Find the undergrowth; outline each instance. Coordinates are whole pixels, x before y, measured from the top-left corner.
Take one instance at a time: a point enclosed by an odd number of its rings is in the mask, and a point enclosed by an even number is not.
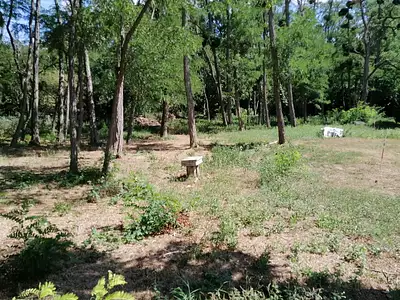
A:
[[[8,213],[0,214],[0,217],[13,221],[18,224],[7,237],[17,240],[22,241],[23,245],[21,252],[11,259],[12,269],[15,274],[11,275],[29,279],[38,278],[46,275],[50,272],[59,268],[62,261],[68,259],[68,250],[73,244],[70,240],[70,235],[68,232],[61,230],[56,226],[52,224],[43,216],[28,216],[30,206],[25,202],[21,207]]]

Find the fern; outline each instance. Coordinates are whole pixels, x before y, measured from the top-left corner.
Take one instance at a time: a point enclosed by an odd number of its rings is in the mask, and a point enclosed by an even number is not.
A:
[[[113,293],[109,295],[108,295],[103,299],[105,300],[134,300],[134,297],[131,295],[125,292],[121,291],[118,291]]]
[[[108,290],[112,290],[113,288],[117,286],[121,286],[127,284],[127,283],[125,280],[124,276],[116,274],[114,274],[110,271],[108,271],[108,281],[107,288]]]
[[[46,282],[46,283],[42,285],[40,283],[39,287],[40,291],[39,299],[45,299],[45,298],[50,296],[54,296],[56,292],[56,288],[54,284],[50,282]]]
[[[58,295],[54,297],[54,300],[77,300],[79,299],[76,295],[72,293],[67,293],[69,294],[62,295]]]
[[[108,292],[106,288],[106,281],[105,277],[102,277],[98,282],[96,286],[93,289],[91,294],[93,297],[94,295],[96,300],[101,300]]]

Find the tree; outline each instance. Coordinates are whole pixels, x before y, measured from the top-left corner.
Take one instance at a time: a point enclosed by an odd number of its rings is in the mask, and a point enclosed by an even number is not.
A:
[[[118,157],[122,155],[123,145],[123,94],[125,74],[127,62],[126,58],[129,48],[129,44],[143,17],[151,3],[151,0],[146,0],[138,16],[129,28],[129,29],[125,36],[123,28],[121,31],[121,36],[119,54],[118,62],[116,70],[116,86],[113,100],[111,122],[109,129],[107,145],[106,147],[103,168],[103,173],[106,174],[109,172],[109,167],[112,154],[114,154]]]
[[[278,52],[276,44],[276,40],[274,20],[274,13],[272,5],[268,10],[269,28],[270,44],[271,52],[271,56],[273,71],[273,90],[276,107],[277,120],[278,128],[279,144],[285,144],[285,127],[282,108],[282,105],[280,97],[280,85],[279,78],[280,74],[279,63]]]
[[[190,148],[194,148],[198,146],[197,143],[197,134],[195,118],[194,103],[192,88],[191,82],[190,63],[188,54],[184,54],[183,60],[184,78],[185,87],[187,100],[188,112],[188,124],[190,140]],[[182,27],[184,28],[186,27],[187,17],[186,8],[182,8]]]

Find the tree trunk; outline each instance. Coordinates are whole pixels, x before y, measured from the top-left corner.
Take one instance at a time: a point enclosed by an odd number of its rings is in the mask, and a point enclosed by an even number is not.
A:
[[[267,87],[266,68],[266,64],[264,59],[263,64],[263,71],[262,90],[263,106],[264,124],[268,127],[266,128],[270,128],[271,126],[270,121],[270,117],[268,105],[267,91]]]
[[[228,125],[227,120],[225,109],[224,105],[222,88],[220,71],[219,66],[217,54],[216,50],[213,46],[212,48],[213,55],[214,59],[214,63],[216,72],[217,83],[218,93],[220,105],[220,109],[222,117],[223,125],[226,126]]]
[[[271,57],[273,68],[273,85],[274,97],[276,105],[277,122],[278,128],[279,144],[285,144],[285,127],[282,109],[282,105],[280,97],[280,93],[279,74],[280,74],[278,53],[276,43],[273,8],[270,6],[268,16],[269,14],[269,27],[270,39]]]
[[[288,99],[289,112],[290,118],[290,122],[292,127],[296,127],[297,123],[296,120],[294,103],[293,96],[292,78],[291,73],[290,67],[288,67],[287,89]],[[286,26],[289,27],[290,25],[290,0],[285,0],[285,18]],[[290,59],[290,58],[291,57],[287,58]]]
[[[262,64],[263,69],[262,88],[262,94],[264,110],[263,113],[265,118],[264,121],[268,129],[269,128],[271,127],[270,121],[270,117],[268,105],[268,99],[267,94],[268,90],[267,85],[266,64],[267,58],[266,44],[267,30],[266,23],[267,25],[267,10],[264,10],[263,17],[264,22],[263,41],[263,47],[264,45],[263,54],[263,66]]]
[[[296,127],[297,126],[297,122],[296,117],[294,104],[293,97],[293,88],[291,80],[291,75],[289,75],[289,79],[287,84],[288,102],[290,118],[291,125],[292,127]]]
[[[242,117],[240,103],[240,98],[239,89],[236,83],[235,86],[235,98],[236,114],[238,119],[239,125],[239,130],[242,131],[244,130],[244,123]],[[235,82],[237,82],[237,72],[236,67],[234,71]]]
[[[70,132],[70,90],[69,81],[68,84],[66,86],[65,99],[64,97],[65,109],[64,107],[65,114],[64,123],[65,123],[63,127],[64,127],[64,138],[65,140]]]
[[[97,146],[99,143],[99,136],[96,123],[96,119],[95,106],[93,94],[93,83],[90,65],[90,61],[88,49],[84,48],[84,57],[86,80],[87,91],[88,111],[89,115],[90,135],[90,145],[93,146]]]
[[[14,61],[17,69],[20,81],[22,96],[20,100],[20,115],[17,127],[13,136],[10,146],[12,147],[16,147],[20,138],[23,140],[25,139],[25,130],[26,124],[29,119],[29,88],[31,73],[31,55],[33,48],[34,41],[33,30],[33,20],[35,8],[35,4],[34,0],[31,0],[31,5],[29,19],[29,43],[27,59],[25,65],[25,69],[23,74],[19,64],[19,51],[15,43],[13,35],[10,27],[13,14],[14,6],[14,1],[12,0],[10,3],[10,9],[7,23],[6,28],[9,35],[10,42],[12,46],[13,52]]]
[[[130,106],[129,115],[128,125],[127,134],[127,138],[126,143],[129,144],[130,144],[132,137],[134,125],[135,112],[136,108],[136,102],[137,101],[133,100]]]
[[[129,43],[131,40],[145,13],[150,5],[151,0],[147,0],[145,3],[138,16],[130,28],[125,37],[121,36],[121,42],[120,57],[118,63],[117,71],[116,90],[115,90],[112,108],[112,114],[111,123],[109,129],[107,145],[105,151],[105,156],[102,170],[103,174],[108,174],[109,170],[112,153],[114,153],[118,157],[122,156],[123,146],[123,94],[126,65],[126,58],[129,48]]]
[[[75,74],[74,70],[75,66],[75,51],[76,29],[76,13],[75,15],[76,5],[75,0],[72,1],[74,2],[71,6],[71,11],[70,30],[68,54],[68,75],[69,105],[70,110],[69,114],[70,120],[70,142],[71,146],[70,155],[70,167],[69,169],[70,173],[78,173],[78,152],[77,129],[77,106],[75,90]]]
[[[368,87],[369,73],[369,69],[370,65],[369,64],[371,53],[371,42],[370,44],[371,39],[369,29],[370,20],[367,20],[366,13],[365,14],[366,6],[365,8],[366,2],[366,0],[361,0],[360,3],[360,9],[364,30],[362,39],[363,41],[365,54],[364,55],[364,61],[362,81],[361,100],[361,101],[366,102],[367,102],[368,98]]]
[[[370,67],[370,58],[371,54],[370,43],[366,41],[364,43],[365,50],[364,61],[363,72],[362,81],[362,85],[361,100],[365,103],[367,102],[368,98],[368,86]]]
[[[34,21],[35,21],[34,37],[33,64],[33,97],[32,108],[31,127],[32,135],[30,143],[32,145],[40,145],[39,122],[39,58],[40,52],[39,54],[40,42],[40,0],[36,0],[35,13]]]
[[[198,146],[197,143],[197,134],[195,118],[195,105],[193,97],[191,81],[190,68],[190,61],[188,55],[184,55],[183,61],[184,81],[187,100],[188,110],[188,124],[190,140],[190,148],[194,148]],[[182,8],[182,27],[185,28],[186,26],[187,16],[185,8]]]
[[[62,49],[59,49],[58,54],[58,67],[59,71],[58,90],[58,114],[57,135],[57,139],[58,143],[63,143],[65,140],[64,130],[65,114],[65,85],[64,62],[64,54]],[[54,1],[56,12],[58,25],[61,26],[62,22],[59,5],[58,0]]]
[[[65,90],[64,65],[64,56],[62,51],[59,51],[59,59],[58,63],[59,67],[59,72],[58,93],[58,125],[57,127],[58,131],[57,135],[57,139],[59,143],[63,143],[65,140],[64,130],[65,122],[65,113],[64,115],[65,107]]]
[[[232,110],[232,100],[231,95],[232,91],[231,82],[231,62],[230,51],[231,19],[231,8],[229,4],[226,11],[227,17],[227,30],[226,41],[227,39],[226,48],[226,59],[227,63],[226,80],[226,89],[228,97],[227,98],[227,121],[229,125],[233,125]]]
[[[305,98],[304,97],[303,104],[303,111],[304,123],[307,122],[308,117],[307,108],[307,102]]]
[[[206,91],[205,86],[204,88],[204,92],[205,100],[206,108],[207,120],[209,121],[211,120],[210,111],[209,105],[209,101]]]
[[[81,144],[82,134],[84,119],[84,91],[85,93],[84,86],[84,73],[83,75],[84,69],[84,59],[82,51],[78,51],[78,77],[79,103],[79,114],[78,123],[77,136],[77,140],[78,148]]]
[[[167,124],[168,122],[169,106],[167,101],[163,100],[162,103],[162,119],[160,131],[160,136],[164,138],[168,136],[168,128]]]

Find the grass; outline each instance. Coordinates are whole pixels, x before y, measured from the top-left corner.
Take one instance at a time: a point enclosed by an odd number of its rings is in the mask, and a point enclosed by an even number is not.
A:
[[[348,167],[358,171],[364,165],[380,160],[381,142],[372,139],[400,139],[400,129],[380,130],[365,126],[342,126],[347,134],[345,139],[324,140],[319,136],[321,125],[302,125],[297,128],[286,128],[289,142],[286,146],[268,145],[277,139],[277,130],[258,127],[239,133],[236,128],[221,129],[220,124],[200,122],[200,137],[212,142],[205,155],[201,180],[197,182],[170,180],[181,170],[178,160],[180,156],[196,154],[198,150],[176,150],[170,158],[167,153],[153,151],[138,153],[131,157],[141,156],[150,166],[142,171],[151,183],[159,183],[162,189],[155,188],[154,192],[174,196],[185,213],[189,211],[191,224],[181,230],[179,251],[166,248],[156,259],[157,263],[168,261],[168,257],[172,252],[181,269],[200,265],[206,261],[204,272],[197,276],[195,284],[175,289],[173,294],[176,299],[195,299],[205,295],[217,299],[343,299],[339,291],[331,294],[333,287],[340,287],[340,291],[350,286],[359,288],[359,280],[366,280],[370,260],[384,259],[389,252],[392,264],[400,248],[400,197],[362,184],[342,170]],[[81,175],[72,178],[58,173],[46,175],[12,170],[5,181],[8,188],[29,188],[37,184],[57,184],[61,187],[72,188],[77,185],[96,181],[97,170],[84,170]],[[135,207],[141,203],[137,201],[139,193],[151,203],[152,197],[146,195],[147,185],[143,185],[137,190],[125,181],[122,185],[129,197],[121,197],[121,186],[106,180],[97,182],[91,192],[96,206],[101,204],[101,199],[117,193],[119,197],[115,203],[115,209],[122,205]],[[99,247],[111,252],[124,243],[118,227],[99,224],[86,238],[85,246]],[[270,260],[283,261],[299,282],[293,284],[264,286],[258,289],[250,283],[255,272],[265,280],[273,272]],[[243,290],[234,290],[230,270],[224,267],[240,252],[248,250],[244,261],[252,263],[248,269],[242,261],[236,264],[246,273]],[[162,207],[150,207],[148,213],[139,214],[146,222],[139,220],[134,227],[135,231],[145,229],[160,216],[165,216]],[[175,234],[161,236],[154,240],[152,234],[143,236],[140,251],[145,252],[147,245],[163,243]],[[397,141],[393,141],[388,152],[387,165],[389,175],[399,161],[395,147]],[[182,259],[185,241],[200,240],[195,246],[196,254],[189,259]],[[65,202],[57,202],[52,210],[60,216],[67,214],[72,207]],[[343,276],[334,266],[323,271],[326,257],[336,260],[347,273]],[[337,177],[330,179],[325,172],[334,169]],[[142,138],[147,139],[152,133],[144,130]],[[337,178],[344,182],[349,181],[347,185],[335,184]],[[185,129],[182,124],[171,129],[177,131]],[[135,245],[130,245],[129,251],[136,252]],[[167,164],[161,169],[159,164],[161,160]],[[310,257],[318,262],[312,266]],[[176,285],[168,285],[169,292]],[[393,290],[399,288],[391,282]],[[246,256],[254,251],[254,257]],[[377,266],[382,261],[374,261]],[[218,263],[223,263],[220,271]],[[354,146],[359,139],[363,140]]]
[[[266,143],[276,141],[278,137],[276,128],[269,129],[259,126],[252,126],[251,129],[242,133],[236,130],[235,126],[232,131],[229,129],[225,131],[221,131],[215,134],[213,133],[210,134],[206,133],[201,134],[202,137],[222,144],[227,143]],[[357,138],[380,139],[388,138],[389,139],[400,139],[400,128],[392,129],[377,129],[367,126],[345,125],[329,125],[332,127],[339,127],[345,129],[345,137]],[[316,139],[321,138],[321,129],[324,125],[301,125],[295,128],[289,127],[285,127],[286,134],[288,141],[305,140]]]

